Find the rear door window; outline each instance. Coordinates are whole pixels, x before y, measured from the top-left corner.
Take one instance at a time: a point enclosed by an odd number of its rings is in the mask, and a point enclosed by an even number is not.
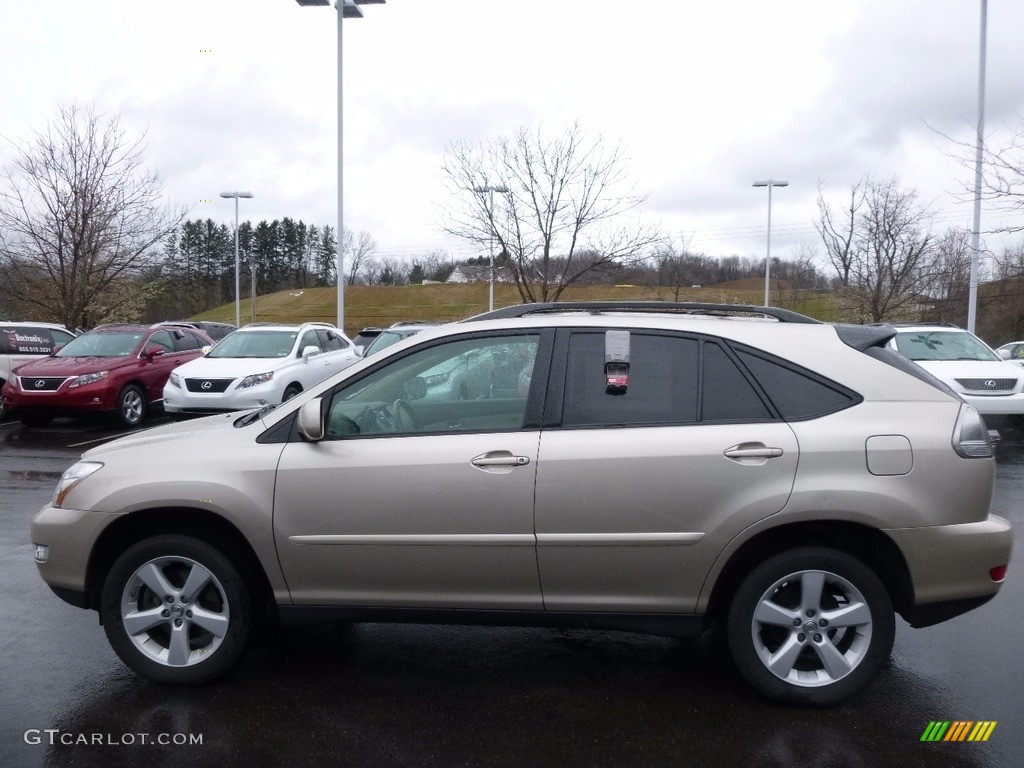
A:
[[[562,427],[646,426],[660,424],[711,423],[748,423],[816,418],[860,402],[860,396],[836,383],[771,355],[710,337],[630,330],[628,383],[624,392],[614,393],[607,386],[604,331],[573,331],[568,339],[561,423]]]

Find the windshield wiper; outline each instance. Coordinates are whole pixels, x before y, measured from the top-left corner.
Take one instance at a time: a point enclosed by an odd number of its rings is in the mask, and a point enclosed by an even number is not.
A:
[[[249,413],[237,420],[234,424],[235,428],[247,426],[260,419],[266,414],[276,408],[278,404],[269,404]]]

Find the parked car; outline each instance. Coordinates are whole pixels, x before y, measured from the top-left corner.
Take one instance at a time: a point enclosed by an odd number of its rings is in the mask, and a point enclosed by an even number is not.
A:
[[[386,329],[382,329],[363,350],[363,356],[368,356],[376,353],[427,328],[433,327],[434,324],[415,321],[405,321],[396,323]]]
[[[30,531],[39,572],[56,594],[73,605],[98,611],[109,643],[129,668],[161,684],[198,684],[221,677],[237,663],[263,621],[318,618],[589,627],[692,636],[719,622],[737,669],[758,691],[780,702],[829,705],[860,692],[891,655],[897,613],[915,628],[945,621],[990,601],[1005,578],[1013,538],[1009,521],[990,512],[995,472],[992,444],[978,411],[886,345],[897,332],[888,326],[832,326],[777,308],[659,303],[524,304],[430,329],[365,359],[279,406],[165,426],[90,449],[59,481],[52,502],[38,513]],[[481,360],[490,374],[511,349],[522,368],[514,376],[527,386],[496,388],[480,399],[428,399],[424,374],[457,359],[461,367]]]
[[[49,355],[56,349],[68,343],[76,334],[62,325],[49,323],[0,321],[0,392],[18,366]],[[6,417],[8,411],[0,397],[0,419]]]
[[[384,330],[380,327],[370,326],[362,329],[352,340],[355,346],[363,350]]]
[[[892,347],[938,378],[979,411],[989,428],[994,430],[1021,429],[1024,425],[1024,371],[1021,366],[1004,360],[974,334],[955,326],[947,325],[895,325],[896,334],[890,343]]]
[[[164,408],[169,414],[196,414],[250,409],[280,403],[313,386],[358,360],[353,343],[340,331],[327,323],[305,323],[296,325],[252,324],[238,330],[226,337],[203,357],[184,365],[170,376],[163,390]]]
[[[182,326],[196,328],[203,331],[216,343],[237,329],[237,326],[228,323],[213,321],[163,321],[160,325],[177,326]]]
[[[1016,341],[1002,345],[995,350],[998,357],[1003,360],[1009,360],[1020,364],[1024,364],[1024,341]]]
[[[56,416],[80,416],[97,413],[112,413],[123,426],[134,427],[141,424],[150,408],[161,405],[163,387],[172,371],[178,366],[200,356],[202,347],[214,343],[204,332],[192,328],[134,324],[111,324],[100,326],[73,339],[50,356],[22,365],[3,389],[4,405],[26,425],[46,424]]]

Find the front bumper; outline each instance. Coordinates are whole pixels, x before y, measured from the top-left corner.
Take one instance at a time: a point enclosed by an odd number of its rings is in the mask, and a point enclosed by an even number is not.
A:
[[[1024,415],[1024,393],[1005,395],[987,395],[979,396],[958,390],[957,394],[968,403],[976,408],[982,416],[995,416]]]
[[[117,391],[104,384],[93,384],[70,389],[65,385],[57,391],[37,392],[29,391],[8,385],[3,388],[3,402],[5,407],[16,413],[44,413],[52,415],[73,415],[83,412],[99,412],[115,410],[117,402]]]
[[[121,515],[113,513],[57,508],[49,505],[42,508],[31,524],[31,541],[33,545],[44,545],[49,549],[46,562],[36,562],[41,577],[53,591],[65,601],[77,607],[91,608],[88,598],[92,587],[88,582],[89,558],[102,531]]]
[[[261,385],[241,390],[230,389],[222,393],[205,393],[188,391],[168,383],[163,390],[163,407],[167,413],[212,413],[259,409],[266,405],[280,403],[282,396],[272,384]]]

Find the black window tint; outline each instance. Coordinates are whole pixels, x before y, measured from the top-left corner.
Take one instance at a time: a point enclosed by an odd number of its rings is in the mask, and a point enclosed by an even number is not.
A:
[[[197,337],[186,331],[177,331],[173,334],[174,338],[175,351],[187,351],[200,349],[202,345],[200,341]]]
[[[839,385],[806,371],[796,369],[743,350],[737,350],[739,357],[765,391],[784,419],[793,420],[813,418],[840,410],[858,402],[858,396]]]
[[[568,426],[694,422],[697,417],[698,385],[698,343],[694,339],[630,332],[630,360],[628,389],[624,395],[611,395],[606,392],[604,333],[579,332],[570,337],[564,404],[563,425]]]
[[[702,421],[759,421],[773,418],[771,413],[756,391],[737,366],[719,345],[712,343],[704,343],[703,351]]]
[[[317,331],[322,346],[325,351],[337,351],[342,349],[346,346],[342,340],[338,335],[327,329]]]

